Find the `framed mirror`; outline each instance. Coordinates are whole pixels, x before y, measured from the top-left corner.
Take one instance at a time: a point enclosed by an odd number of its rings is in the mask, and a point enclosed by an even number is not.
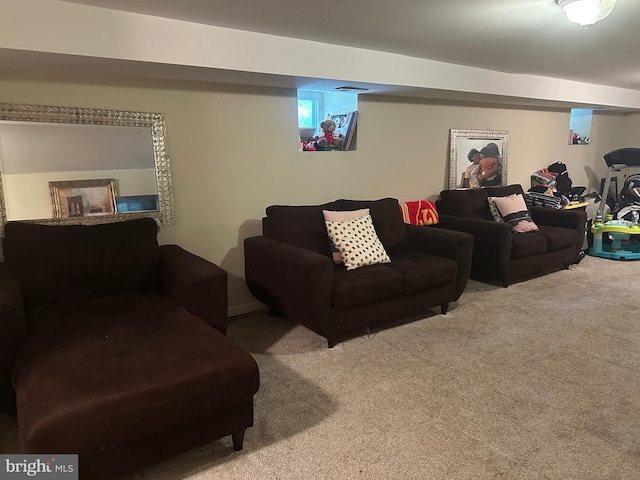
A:
[[[90,224],[112,222],[141,217],[152,217],[161,225],[174,223],[174,214],[170,165],[166,142],[166,127],[163,113],[155,113],[34,105],[0,104],[0,232],[6,222],[14,220],[54,224]]]
[[[482,130],[450,129],[449,189],[468,188],[479,188],[493,186],[507,186],[508,142],[508,132],[503,130]]]

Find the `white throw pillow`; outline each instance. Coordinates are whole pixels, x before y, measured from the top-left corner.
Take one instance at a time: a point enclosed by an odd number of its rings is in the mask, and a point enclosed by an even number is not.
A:
[[[324,221],[340,222],[371,214],[369,208],[365,209],[363,209],[348,211],[335,211],[323,210]],[[343,258],[340,252],[331,239],[330,242],[330,247],[334,263],[339,264],[343,264],[344,262]]]
[[[339,222],[325,221],[327,227],[327,231],[329,236],[342,255],[346,269],[351,270],[364,266],[382,263],[390,263],[391,261],[384,247],[380,241],[374,228],[370,214],[364,216]]]
[[[488,203],[491,215],[493,216],[494,220],[499,222],[503,222],[503,219],[501,215],[499,210],[494,201],[495,197],[488,197]]]
[[[525,202],[523,195],[519,194],[512,194],[504,197],[491,197],[499,211],[504,221],[512,225],[512,231],[519,233],[524,233],[532,231],[538,231],[538,226],[532,220]]]

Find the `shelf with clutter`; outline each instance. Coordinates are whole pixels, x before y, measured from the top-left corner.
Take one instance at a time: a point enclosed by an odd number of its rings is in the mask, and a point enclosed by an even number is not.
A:
[[[320,134],[316,136],[305,136],[301,135],[300,139],[301,143],[302,151],[340,151],[355,150],[356,142],[355,143],[356,131],[357,111],[354,111],[345,113],[333,115],[329,114],[328,117],[320,122]]]

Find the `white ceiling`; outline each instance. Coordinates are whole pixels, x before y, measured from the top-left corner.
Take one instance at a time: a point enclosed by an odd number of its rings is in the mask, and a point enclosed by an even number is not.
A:
[[[636,0],[620,0],[609,17],[587,30],[568,21],[554,0],[323,0],[179,0],[67,0],[71,2],[237,29],[394,53],[504,72],[539,75],[631,89],[640,90],[640,2]],[[314,60],[305,58],[301,51],[301,62]]]

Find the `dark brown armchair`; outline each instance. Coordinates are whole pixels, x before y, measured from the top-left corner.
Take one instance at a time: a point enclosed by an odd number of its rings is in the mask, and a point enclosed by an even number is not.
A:
[[[93,226],[50,226],[16,222],[6,224],[3,246],[5,261],[0,272],[0,316],[3,334],[0,340],[2,389],[6,407],[15,399],[21,447],[25,453],[79,453],[81,479],[109,476],[150,463],[172,454],[232,434],[234,449],[241,449],[245,429],[253,424],[253,397],[259,387],[258,367],[252,357],[225,336],[227,321],[227,274],[221,268],[174,245],[158,246],[156,221],[148,218]]]

